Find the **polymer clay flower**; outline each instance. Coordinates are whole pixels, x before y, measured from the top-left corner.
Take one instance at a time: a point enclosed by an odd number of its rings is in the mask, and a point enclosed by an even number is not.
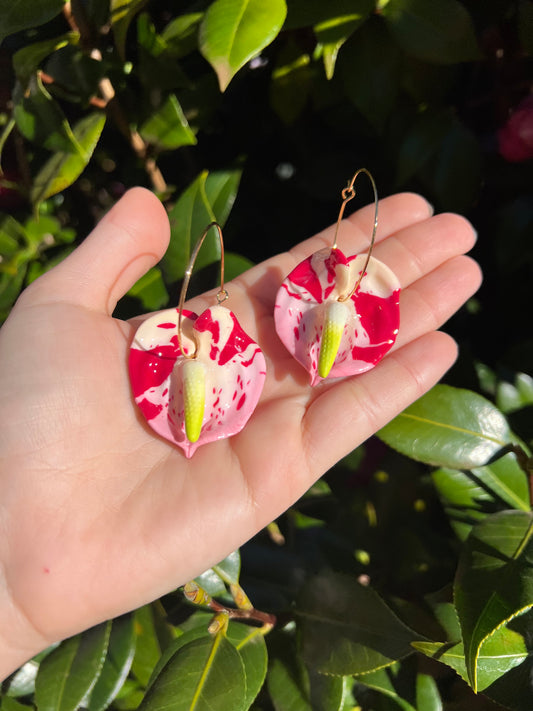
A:
[[[191,457],[199,446],[237,433],[243,428],[257,405],[264,383],[266,372],[265,360],[261,349],[242,329],[234,314],[222,305],[216,305],[206,310],[199,316],[188,310],[182,311],[181,330],[179,326],[179,308],[166,310],[147,319],[137,331],[130,350],[129,369],[133,393],[137,405],[151,427],[160,435],[183,449],[186,456]],[[182,340],[180,347],[179,332]]]
[[[274,312],[276,330],[285,347],[310,374],[311,384],[315,385],[325,378],[334,378],[362,373],[374,367],[390,349],[395,342],[399,327],[399,304],[400,284],[394,273],[384,264],[375,258],[362,255],[346,257],[337,247],[319,250],[300,263],[286,278],[278,291]]]

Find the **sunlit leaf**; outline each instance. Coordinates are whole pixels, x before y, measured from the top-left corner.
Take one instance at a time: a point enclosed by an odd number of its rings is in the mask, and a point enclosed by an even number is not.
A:
[[[483,691],[503,675],[522,663],[529,655],[522,635],[504,626],[497,630],[481,644],[477,660],[477,691]],[[417,642],[413,645],[418,651],[447,665],[456,671],[465,681],[469,682],[463,644],[461,640],[455,643],[429,642]]]
[[[225,559],[213,567],[213,569],[227,584],[238,584],[240,572],[241,562],[239,550],[236,550],[225,558]]]
[[[454,589],[455,602],[461,625],[465,652],[466,666],[471,685],[476,690],[479,685],[479,657],[482,644],[500,627],[518,615],[522,614],[533,606],[533,513],[521,511],[503,511],[486,518],[473,529],[461,554]]]
[[[159,661],[163,652],[173,640],[173,636],[164,618],[160,603],[156,602],[136,610],[134,616],[134,627],[136,635],[136,648],[131,668],[134,676],[143,686],[147,685],[155,668]]]
[[[161,33],[161,37],[166,43],[172,55],[178,58],[187,54],[197,47],[198,38],[198,31],[199,25],[203,17],[203,13],[197,12],[180,15],[175,18],[165,27]]]
[[[91,693],[89,700],[86,704],[88,711],[104,711],[115,698],[119,692],[129,672],[135,651],[136,639],[134,624],[132,615],[112,620],[112,625],[106,657],[99,677]]]
[[[61,108],[45,88],[38,74],[34,74],[31,78],[26,89],[18,82],[13,92],[13,100],[14,104],[13,113],[18,129],[27,139],[43,146],[49,150],[67,153],[76,153],[83,157],[83,149],[78,145],[71,128]]]
[[[124,59],[127,32],[131,22],[135,16],[141,9],[148,0],[110,0],[110,5],[111,21],[114,33],[115,43],[120,54]]]
[[[473,525],[499,508],[508,507],[528,511],[530,507],[529,484],[525,473],[518,464],[514,454],[508,453],[490,464],[467,471],[442,468],[432,473],[433,482],[444,505],[452,526],[461,539],[465,539]]]
[[[379,437],[390,446],[411,458],[429,464],[460,469],[482,466],[501,449],[511,441],[511,435],[507,421],[501,412],[491,403],[477,393],[444,385],[438,385],[409,407],[378,433]]]
[[[144,122],[139,131],[144,140],[162,149],[175,149],[183,146],[196,144],[196,138],[190,127],[177,98],[174,94],[170,94],[162,106],[157,110]]]
[[[265,639],[259,628],[251,627],[231,621],[228,626],[227,637],[238,651],[243,663],[246,681],[246,690],[244,708],[248,709],[262,688],[267,673],[268,655]]]
[[[528,406],[533,405],[533,378],[529,375],[525,373],[517,373],[513,383],[505,381],[498,383],[496,391],[496,404],[503,412],[507,413],[514,412]]]
[[[239,653],[235,647],[220,633],[214,636],[202,637],[192,641],[182,647],[171,657],[149,689],[138,711],[163,711],[170,708],[176,711],[226,711],[230,708],[234,711],[245,711],[246,685],[244,667]]]
[[[88,163],[97,144],[105,124],[106,117],[104,113],[95,112],[89,114],[80,120],[73,128],[73,134],[83,153],[67,153],[60,151],[51,156],[35,177],[31,192],[32,203],[36,205],[51,196],[69,187],[80,175]]]
[[[75,32],[70,32],[55,38],[33,43],[19,49],[13,56],[13,68],[17,77],[22,84],[25,85],[44,59],[53,52],[69,44],[77,44],[79,40],[79,33]]]
[[[169,296],[162,277],[161,271],[158,267],[154,267],[141,277],[132,288],[128,291],[128,295],[140,300],[143,308],[146,312],[154,311],[162,308],[168,304],[169,300]]]
[[[367,687],[376,691],[395,702],[398,708],[404,711],[418,711],[407,700],[402,697],[396,688],[394,683],[395,679],[394,671],[395,667],[382,669],[356,677],[357,682]],[[420,707],[420,711],[424,708],[425,711],[425,707]]]
[[[349,8],[349,13],[340,15],[330,15],[328,18],[317,23],[314,27],[315,36],[322,47],[322,54],[327,78],[330,79],[333,77],[336,62],[339,50],[349,37],[367,18],[375,6],[374,0],[364,0],[357,3],[357,5]]]
[[[35,685],[35,701],[40,711],[76,711],[83,700],[93,689],[102,671],[104,661],[108,648],[111,626],[110,622],[95,627],[79,636],[71,638],[63,643],[45,658],[40,666]]]
[[[162,262],[162,270],[167,282],[174,282],[183,278],[193,249],[209,223],[215,220],[223,227],[235,199],[241,175],[240,171],[231,170],[227,171],[202,172],[180,196],[175,204],[169,211],[171,234],[170,244]],[[220,242],[214,229],[207,235],[195,264],[195,270],[220,260]]]
[[[221,91],[225,90],[233,77],[249,60],[270,44],[279,32],[284,22],[287,10],[285,0],[271,0],[266,4],[260,0],[215,0],[209,7],[202,21],[199,40],[201,52],[213,67],[217,74]]]
[[[443,706],[442,701],[437,684],[434,678],[428,674],[418,674],[416,681],[416,704],[418,709],[424,709],[424,711],[443,711]]]

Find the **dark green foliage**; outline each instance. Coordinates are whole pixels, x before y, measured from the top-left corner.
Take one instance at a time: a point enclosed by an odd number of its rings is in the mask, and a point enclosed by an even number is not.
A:
[[[275,524],[187,587],[153,604],[59,644],[28,663],[2,684],[1,709],[46,711],[158,709],[297,711],[496,709],[530,711],[533,597],[530,493],[533,390],[530,315],[532,268],[531,157],[507,161],[499,151],[498,131],[530,89],[533,10],[531,0],[268,0],[223,0],[175,3],[163,0],[0,0],[0,156],[0,318],[5,318],[23,287],[62,259],[127,188],[141,183],[156,191],[167,207],[173,237],[167,255],[121,300],[116,315],[126,317],[175,304],[192,245],[213,218],[224,224],[228,280],[255,262],[287,248],[336,220],[341,188],[359,166],[372,170],[382,196],[398,190],[420,190],[439,210],[457,210],[472,220],[481,235],[475,253],[485,270],[485,287],[448,326],[461,345],[461,358],[445,384],[435,388],[327,474]],[[213,286],[211,266],[221,255],[215,237],[205,240],[196,289]]]

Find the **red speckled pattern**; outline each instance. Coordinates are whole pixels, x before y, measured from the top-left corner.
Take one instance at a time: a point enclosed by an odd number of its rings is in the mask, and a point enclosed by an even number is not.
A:
[[[285,347],[310,374],[311,384],[315,385],[322,380],[317,372],[325,304],[348,294],[355,285],[364,266],[366,255],[356,255],[346,258],[340,250],[328,248],[315,253],[297,265],[284,281],[278,292],[274,311],[276,330]],[[356,293],[344,303],[348,306],[349,314],[337,356],[328,378],[335,378],[363,373],[376,365],[390,349],[394,343],[399,329],[399,304],[400,286],[397,277],[385,264],[371,257],[366,272]]]
[[[178,309],[166,310],[147,319],[137,331],[130,350],[129,363],[130,380],[135,401],[149,424],[157,433],[183,449],[187,457],[191,457],[198,446],[236,434],[243,428],[256,406],[263,388],[266,372],[265,360],[261,349],[243,330],[233,313],[219,304],[198,315],[184,309],[182,323],[183,345],[185,352],[194,352],[193,336],[197,344],[196,358],[206,367],[206,402],[201,434],[198,442],[190,443],[185,435],[183,393],[182,367],[185,360],[178,343]]]

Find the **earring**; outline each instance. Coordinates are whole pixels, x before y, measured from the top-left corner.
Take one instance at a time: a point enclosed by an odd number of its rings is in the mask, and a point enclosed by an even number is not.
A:
[[[378,211],[378,199],[376,185],[369,171],[363,168],[357,171],[348,185],[342,192],[342,202],[337,221],[333,246],[316,252],[296,266],[283,282],[277,294],[274,313],[276,330],[285,347],[310,374],[312,386],[326,379],[362,373],[374,367],[394,345],[399,328],[399,304],[400,284],[395,274],[384,264],[371,256],[377,229]],[[354,183],[361,173],[366,174],[372,185],[375,201],[375,213],[373,231],[367,255],[345,256],[337,246],[337,236],[346,205],[355,195]]]
[[[130,349],[129,362],[129,374],[135,401],[150,426],[160,435],[183,449],[189,459],[200,445],[234,435],[243,428],[256,406],[264,384],[266,373],[265,359],[259,346],[243,330],[234,314],[221,304],[230,296],[224,287],[224,250],[221,226],[214,222],[207,227],[192,253],[182,286],[178,307],[160,312],[144,321],[137,331]],[[212,227],[216,227],[221,247],[221,281],[216,304],[198,315],[184,308],[185,297],[197,255],[207,234]]]

